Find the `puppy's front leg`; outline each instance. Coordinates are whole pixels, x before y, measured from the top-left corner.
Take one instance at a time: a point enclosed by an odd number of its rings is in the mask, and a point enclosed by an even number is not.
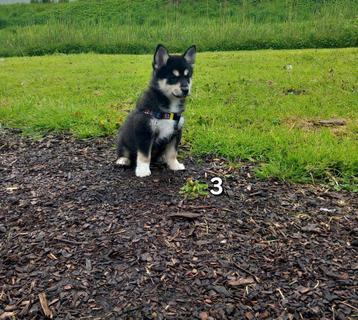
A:
[[[136,168],[135,172],[137,177],[145,177],[151,175],[150,166],[150,161],[151,157],[150,156],[150,151],[146,156],[146,154],[138,150],[137,155],[137,161]]]
[[[170,169],[175,171],[180,170],[185,170],[185,166],[177,160],[177,148],[178,144],[177,142],[177,138],[174,138],[166,147],[164,154],[165,161]]]
[[[136,129],[137,151],[137,155],[136,168],[135,172],[137,177],[145,177],[151,175],[150,167],[151,155],[153,140],[153,134],[150,128],[146,126],[141,126]]]

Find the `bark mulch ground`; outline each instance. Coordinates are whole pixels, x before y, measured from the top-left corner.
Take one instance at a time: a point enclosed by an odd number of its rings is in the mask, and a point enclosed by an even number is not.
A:
[[[259,181],[252,175],[252,166],[247,164],[238,169],[231,169],[223,160],[207,158],[200,162],[186,158],[187,171],[174,173],[160,166],[152,170],[152,176],[144,179],[136,178],[132,170],[118,168],[113,165],[115,153],[112,139],[96,139],[77,141],[70,136],[49,136],[38,142],[24,138],[12,131],[2,131],[0,137],[0,319],[195,319],[353,319],[357,316],[358,230],[356,193],[326,191],[323,187],[295,185],[276,181]],[[210,178],[218,176],[223,178],[224,194],[191,200],[178,193],[189,176],[210,183]]]

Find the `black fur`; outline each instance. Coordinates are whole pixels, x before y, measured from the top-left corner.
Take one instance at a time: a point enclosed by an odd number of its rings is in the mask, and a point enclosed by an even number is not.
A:
[[[154,161],[162,155],[168,143],[172,143],[175,138],[176,150],[180,142],[182,132],[181,128],[177,128],[171,135],[162,139],[158,139],[160,133],[153,131],[153,125],[151,125],[152,116],[143,112],[149,110],[155,112],[159,111],[164,112],[171,112],[182,113],[185,109],[185,99],[188,93],[189,82],[191,81],[196,50],[195,46],[190,47],[183,55],[175,55],[169,56],[168,52],[162,45],[158,45],[153,60],[153,72],[149,87],[138,101],[135,109],[128,116],[120,130],[117,141],[117,158],[126,157],[130,159],[132,165],[136,163],[137,153],[139,151],[147,156],[151,154],[151,161]],[[179,94],[176,93],[168,96],[168,92],[162,90],[159,81],[166,80],[168,85],[173,85],[180,86]],[[175,76],[176,71],[172,70],[177,70],[180,74]],[[187,75],[183,75],[187,69]],[[169,88],[167,85],[163,87]]]

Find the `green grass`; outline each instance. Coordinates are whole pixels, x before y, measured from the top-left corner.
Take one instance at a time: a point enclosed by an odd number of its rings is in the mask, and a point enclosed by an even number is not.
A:
[[[358,45],[358,2],[353,0],[299,1],[294,0],[234,1],[199,0],[195,1],[183,0],[179,1],[159,0],[154,1],[124,0],[120,1],[114,0],[90,1],[79,0],[71,3],[51,4],[13,5],[0,6],[0,56],[43,55],[53,53],[74,53],[87,52],[110,53],[151,53],[155,45],[161,42],[176,50],[182,50],[189,45],[195,43],[201,51],[221,51],[245,49],[269,49],[354,47]]]
[[[358,190],[358,113],[357,74],[352,71],[357,69],[358,49],[343,49],[260,51],[204,53],[198,55],[194,81],[194,89],[187,108],[184,142],[190,145],[192,153],[196,155],[213,154],[225,156],[230,160],[252,160],[258,163],[257,175],[261,177],[272,177],[299,182],[324,182],[336,187]],[[148,83],[151,71],[151,55],[109,55],[82,54],[78,55],[57,55],[41,57],[0,58],[0,123],[4,126],[21,128],[28,134],[68,131],[81,138],[96,136],[114,135],[129,110],[133,108],[137,98]],[[313,126],[310,121],[331,118],[346,119],[346,126],[331,128]],[[292,71],[284,67],[288,64],[292,65]]]

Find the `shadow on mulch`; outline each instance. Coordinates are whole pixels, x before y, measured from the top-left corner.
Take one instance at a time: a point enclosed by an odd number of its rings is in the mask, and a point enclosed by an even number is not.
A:
[[[44,319],[45,315],[59,319],[316,319],[352,319],[357,312],[357,240],[358,230],[356,193],[326,191],[321,187],[295,185],[274,181],[258,181],[251,174],[250,164],[234,171],[221,160],[208,158],[200,166],[191,159],[185,159],[187,171],[174,173],[164,168],[154,168],[152,176],[144,179],[136,178],[132,170],[119,169],[113,165],[115,152],[112,139],[96,139],[77,141],[69,136],[49,136],[39,141],[23,138],[10,131],[1,131],[0,137],[0,319],[6,319],[15,314],[15,319]],[[210,183],[211,177],[218,176],[223,179],[224,194],[193,200],[184,199],[179,190],[189,176]]]

